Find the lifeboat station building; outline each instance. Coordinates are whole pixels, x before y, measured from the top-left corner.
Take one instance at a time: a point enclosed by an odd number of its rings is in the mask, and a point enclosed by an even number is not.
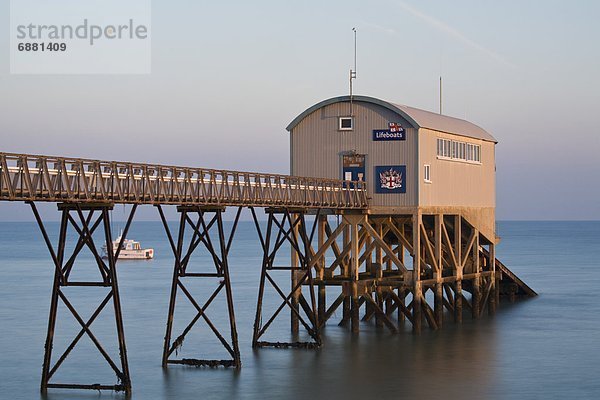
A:
[[[291,137],[291,175],[366,181],[370,201],[370,212],[374,214],[413,214],[418,207],[423,213],[440,213],[463,214],[476,223],[489,240],[494,240],[495,210],[495,151],[496,139],[482,128],[470,122],[366,96],[354,96],[351,106],[349,96],[340,96],[323,101],[309,108],[293,120],[287,128]]]
[[[495,233],[495,138],[483,128],[467,121],[367,96],[339,96],[322,101],[305,110],[289,124],[291,175],[359,181],[366,184],[369,208],[360,214],[340,211],[343,228],[333,229],[324,217],[320,228],[316,283],[319,288],[319,317],[331,315],[325,296],[325,288],[334,285],[342,286],[342,293],[331,307],[344,305],[344,318],[352,321],[354,331],[358,329],[358,309],[366,303],[365,320],[373,316],[393,330],[390,316],[396,309],[399,320],[409,320],[418,332],[423,319],[433,328],[441,327],[445,314],[451,313],[455,321],[462,320],[463,308],[477,318],[487,309],[492,313],[501,295],[531,294],[530,289],[495,259],[495,246],[498,240]],[[328,254],[333,254],[332,263],[327,260]]]

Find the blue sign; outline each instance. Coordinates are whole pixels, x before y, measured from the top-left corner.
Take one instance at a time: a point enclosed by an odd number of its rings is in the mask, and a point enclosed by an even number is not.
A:
[[[388,122],[388,130],[373,130],[373,141],[390,141],[405,140],[405,130],[400,123],[394,122]]]
[[[375,177],[374,181],[375,187],[375,193],[383,194],[406,193],[406,165],[394,165],[392,166],[375,166]]]
[[[373,141],[391,141],[406,140],[405,131],[403,128],[400,131],[392,132],[389,130],[373,130]]]

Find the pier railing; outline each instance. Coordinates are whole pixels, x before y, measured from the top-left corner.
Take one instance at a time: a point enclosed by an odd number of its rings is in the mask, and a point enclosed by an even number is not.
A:
[[[160,165],[35,155],[0,153],[0,200],[94,203],[103,202],[126,204],[143,204],[210,205],[227,206],[242,205],[264,207],[293,207],[351,209],[366,208],[368,204],[365,183],[329,179],[301,177],[273,174]]]

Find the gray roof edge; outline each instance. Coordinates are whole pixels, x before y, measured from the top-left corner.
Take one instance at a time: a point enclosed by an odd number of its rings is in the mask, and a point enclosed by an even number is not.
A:
[[[476,138],[497,143],[497,140],[490,134],[482,128],[468,121],[452,117],[436,114],[429,111],[417,109],[413,107],[398,105],[369,96],[355,95],[352,100],[358,102],[364,102],[379,105],[397,113],[417,128],[425,128],[457,135]],[[441,120],[453,121],[455,123],[465,124],[481,133],[470,136],[468,133],[450,129],[445,129],[436,124],[420,123],[414,117],[410,115],[411,110],[415,112],[428,114],[430,118],[435,118]],[[300,114],[290,122],[286,129],[290,132],[306,117],[313,112],[328,105],[340,102],[350,102],[350,95],[344,95],[330,98],[313,105]]]

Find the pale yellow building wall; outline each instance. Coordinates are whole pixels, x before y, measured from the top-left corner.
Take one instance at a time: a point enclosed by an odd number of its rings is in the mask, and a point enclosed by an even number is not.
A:
[[[495,143],[421,128],[419,132],[419,206],[424,209],[437,210],[456,210],[471,219],[473,224],[479,225],[489,238],[494,239],[491,235],[495,228],[495,207],[496,203],[495,184]],[[437,138],[447,139],[481,145],[481,162],[477,163],[445,159],[437,156]],[[424,168],[426,164],[430,165],[430,183],[424,181]]]
[[[420,184],[419,205],[425,206],[495,207],[495,166],[494,143],[486,141],[445,133],[430,130],[421,128],[419,132],[419,153],[420,167],[419,178]],[[481,162],[477,163],[444,159],[437,156],[437,138],[447,139],[481,145]],[[423,177],[425,164],[430,165],[431,183],[425,182]]]

